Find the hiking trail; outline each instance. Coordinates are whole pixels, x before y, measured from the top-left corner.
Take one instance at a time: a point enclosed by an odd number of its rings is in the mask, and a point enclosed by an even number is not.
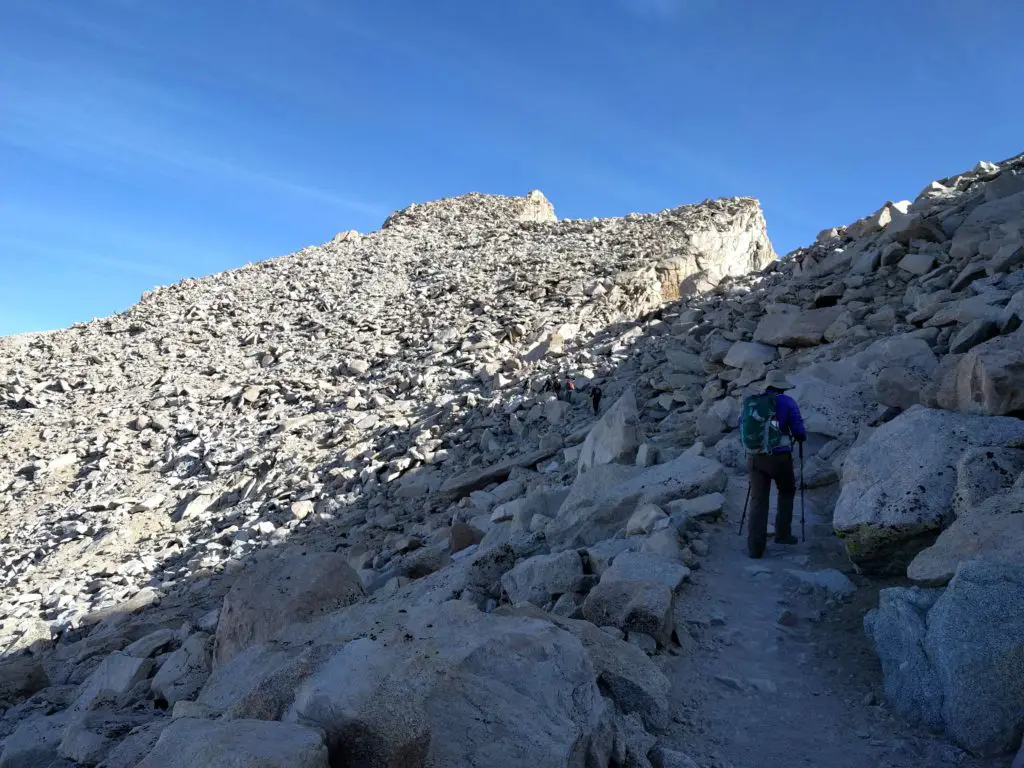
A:
[[[885,707],[880,669],[862,629],[864,612],[877,602],[877,591],[885,585],[856,576],[831,529],[830,512],[835,498],[809,489],[806,494],[807,542],[787,548],[770,539],[765,556],[758,561],[747,556],[745,535],[737,535],[747,487],[745,474],[730,477],[725,520],[711,528],[711,551],[682,598],[677,623],[682,649],[678,656],[666,656],[663,668],[672,683],[675,726],[667,740],[705,768],[797,768],[805,766],[836,768],[896,768],[958,766],[969,768],[1006,768],[1009,758],[976,759],[940,737],[904,722]],[[847,599],[802,584],[786,570],[811,571],[839,569],[852,579],[858,590]],[[794,509],[794,533],[799,535],[800,495]],[[774,519],[775,488],[770,519]]]

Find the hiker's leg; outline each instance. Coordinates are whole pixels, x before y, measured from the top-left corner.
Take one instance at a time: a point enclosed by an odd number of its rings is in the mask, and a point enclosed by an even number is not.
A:
[[[765,457],[754,455],[748,458],[748,475],[750,487],[748,533],[748,552],[751,557],[758,558],[762,556],[767,542],[767,528],[769,509],[771,478],[764,470],[763,463]]]
[[[779,538],[788,538],[791,534],[794,501],[796,492],[796,483],[794,473],[792,454],[788,452],[772,455],[773,467],[772,474],[776,484],[778,497],[775,525],[775,536]]]

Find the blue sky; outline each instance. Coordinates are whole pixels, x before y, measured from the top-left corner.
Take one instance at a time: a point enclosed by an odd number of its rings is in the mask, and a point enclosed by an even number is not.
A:
[[[722,195],[757,195],[764,205],[772,238],[781,253],[811,241],[819,230],[868,213],[886,200],[913,197],[929,180],[1024,151],[1024,50],[1010,31],[1024,27],[1024,4],[1016,0],[731,1],[719,0],[403,0],[5,0],[0,8],[0,334],[55,328],[125,309],[151,287],[294,251],[346,229],[376,230],[392,208],[471,190],[516,195],[540,187],[564,218],[651,211]]]

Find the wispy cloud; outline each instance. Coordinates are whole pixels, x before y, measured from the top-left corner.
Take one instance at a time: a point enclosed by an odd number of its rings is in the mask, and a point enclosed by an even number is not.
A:
[[[185,127],[203,124],[202,108],[155,87],[95,67],[85,79],[61,73],[15,57],[8,58],[24,77],[7,82],[3,97],[9,106],[0,125],[0,142],[79,166],[136,176],[147,168],[152,172],[176,170],[198,177],[247,188],[255,187],[277,196],[303,199],[341,208],[374,218],[381,218],[391,211],[388,207],[299,178],[300,174],[278,167],[268,158],[230,158],[231,150],[216,151],[196,145]],[[46,83],[46,88],[37,88],[36,83]]]
[[[92,267],[106,273],[130,274],[163,281],[172,281],[180,278],[175,270],[159,259],[141,257],[133,258],[115,257],[98,253],[88,249],[83,249],[74,243],[49,243],[22,237],[6,235],[0,237],[0,247],[7,256],[25,258],[66,268]],[[146,248],[137,248],[137,252],[145,254]]]

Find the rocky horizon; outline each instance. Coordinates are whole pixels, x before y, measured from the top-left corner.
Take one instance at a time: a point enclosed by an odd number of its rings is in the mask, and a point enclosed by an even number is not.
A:
[[[987,768],[1019,748],[1024,728],[1024,666],[1011,661],[1024,652],[1024,329],[1024,155],[933,182],[913,201],[889,202],[856,223],[823,230],[815,243],[777,259],[757,200],[730,198],[610,219],[560,220],[541,191],[518,197],[471,194],[407,206],[370,233],[347,232],[291,255],[155,289],[126,311],[56,331],[0,339],[0,766],[214,766],[230,756],[245,765],[732,766],[741,738],[721,724],[730,697],[809,696],[831,674],[857,682],[828,700],[876,737],[837,744],[828,765],[964,765]],[[808,544],[753,566],[738,560],[736,531],[746,487],[736,425],[740,403],[774,369],[788,374],[807,423]],[[839,627],[855,626],[859,640],[794,672],[747,648],[746,639],[777,635],[776,643],[832,649]],[[782,610],[760,619],[756,603],[725,616],[750,590],[775,596]],[[558,398],[544,386],[571,375],[578,391]],[[840,728],[826,705],[798,715]],[[865,667],[855,643],[876,654],[880,668]],[[590,391],[603,390],[600,414],[593,413]]]

